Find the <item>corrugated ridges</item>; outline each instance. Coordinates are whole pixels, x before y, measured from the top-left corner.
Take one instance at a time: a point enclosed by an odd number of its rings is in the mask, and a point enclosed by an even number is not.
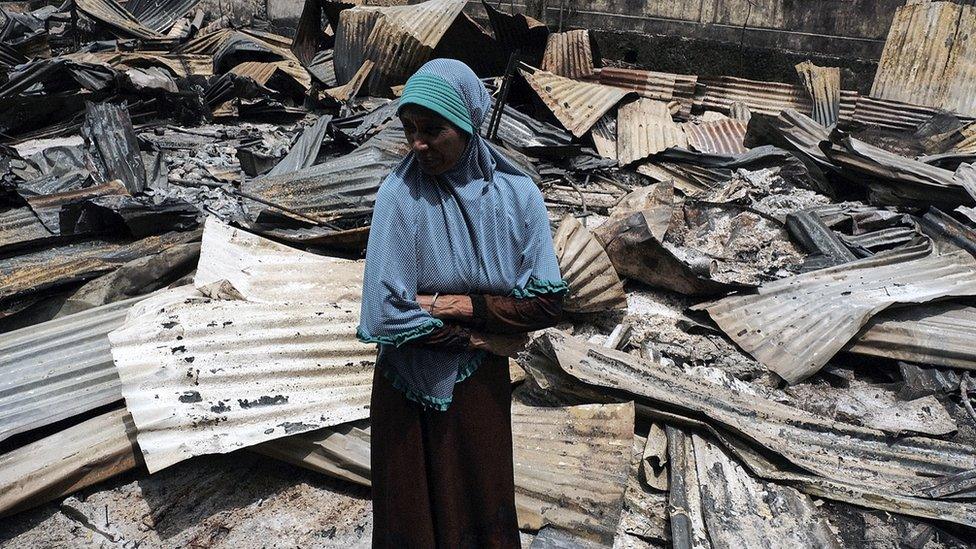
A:
[[[813,102],[812,118],[825,127],[829,127],[838,122],[841,108],[840,101],[841,86],[840,81],[840,69],[836,67],[818,67],[809,61],[796,65],[796,70]]]
[[[678,115],[686,119],[691,111],[694,101],[698,79],[696,75],[675,74],[636,69],[608,68],[599,69],[599,82],[604,85],[617,87],[634,91],[642,97],[667,102],[675,100],[682,105]]]
[[[623,166],[642,159],[672,147],[687,148],[687,138],[680,125],[673,121],[667,103],[641,98],[635,101],[621,106],[618,111],[617,122],[617,153],[619,166]]]
[[[160,33],[166,32],[179,19],[192,9],[200,0],[130,0],[124,8],[144,25],[153,30]]]
[[[705,122],[695,124],[687,123],[682,126],[687,137],[689,146],[695,150],[706,153],[726,155],[735,155],[744,153],[748,150],[743,144],[747,128],[746,124],[741,121],[730,119]]]
[[[262,303],[197,299],[170,305],[131,319],[109,336],[128,409],[138,428],[138,440],[151,473],[195,455],[223,453],[269,440],[367,417],[375,348],[358,342],[355,336],[359,310],[358,304],[337,305],[326,303]]]
[[[630,93],[621,89],[569,79],[541,70],[530,72],[520,69],[522,75],[560,122],[576,137],[582,137],[600,118],[614,107]]]
[[[5,516],[74,492],[134,468],[138,463],[134,437],[135,431],[128,413],[123,409],[101,415],[0,456],[0,516]]]
[[[926,306],[897,309],[883,312],[872,318],[857,336],[844,349],[859,354],[882,357],[925,364],[976,370],[976,348],[972,345],[976,338],[976,307],[953,303],[933,303]]]
[[[921,303],[949,296],[976,295],[976,262],[970,254],[961,250],[938,255],[929,244],[903,248],[839,266],[790,277],[761,286],[755,295],[733,296],[702,306],[729,337],[763,364],[791,383],[795,383],[815,373],[848,342],[875,313],[896,303]],[[762,318],[760,324],[752,318]]]
[[[939,112],[936,108],[890,100],[867,97],[860,97],[857,101],[853,116],[854,122],[901,130],[912,130]],[[962,120],[969,121],[973,118],[961,117]]]
[[[568,78],[582,78],[592,75],[594,71],[594,59],[589,32],[588,30],[575,30],[549,35],[541,66],[541,69]]]
[[[107,333],[121,326],[128,310],[143,298],[139,297],[98,307],[0,335],[0,439],[56,422],[121,399],[120,383],[112,361]]]
[[[976,7],[950,2],[920,2],[897,8],[871,91],[873,97],[936,107],[972,116],[976,114],[976,49]]]
[[[26,245],[35,241],[47,239],[54,236],[28,206],[21,208],[14,208],[0,214],[0,251]]]
[[[812,113],[812,102],[806,93],[802,88],[784,83],[759,81],[727,76],[720,77],[703,77],[698,80],[705,85],[704,95],[696,96],[695,103],[707,109],[716,110],[728,114],[732,104],[738,102],[745,104],[753,112],[777,116],[783,110],[792,109],[805,113]],[[848,120],[853,116],[858,94],[852,91],[841,91],[839,115],[841,120]]]
[[[339,25],[336,30],[334,54],[334,64],[337,81],[343,84],[347,83],[362,65],[364,60],[369,37],[375,24],[380,17],[380,12],[372,10],[346,9],[339,14]]]
[[[513,405],[512,412],[516,497],[521,527],[536,530],[547,524],[554,524],[595,541],[612,544],[622,507],[630,466],[633,441],[634,405],[629,403],[548,408]]]
[[[554,245],[562,277],[567,281],[570,289],[564,304],[564,309],[571,312],[590,313],[625,307],[627,302],[622,283],[604,249],[577,219],[572,216],[567,216],[562,221],[554,237]]]
[[[146,40],[163,40],[165,36],[144,25],[140,21],[114,0],[76,0],[75,4],[78,10],[88,16],[109,26],[125,35]]]

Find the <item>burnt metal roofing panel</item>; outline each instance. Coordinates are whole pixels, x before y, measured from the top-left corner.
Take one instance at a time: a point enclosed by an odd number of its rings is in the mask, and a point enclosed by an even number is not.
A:
[[[498,10],[488,2],[483,0],[482,3],[496,39],[507,55],[519,51],[523,56],[527,57],[530,64],[540,63],[546,46],[549,29],[544,23],[520,13],[507,14]]]
[[[823,126],[828,127],[838,122],[840,116],[841,98],[840,69],[836,67],[819,67],[808,61],[796,65],[797,72],[813,103],[812,118]]]
[[[973,6],[950,2],[917,2],[897,8],[870,94],[874,97],[935,107],[976,117],[976,10]]]
[[[56,237],[45,226],[34,212],[28,207],[10,209],[0,214],[0,254],[31,245]]]
[[[681,126],[673,121],[667,103],[643,98],[623,105],[618,109],[617,120],[617,153],[619,166],[624,166],[670,148],[687,148],[687,138]]]
[[[681,125],[688,140],[688,144],[692,149],[704,153],[726,155],[736,155],[744,153],[748,150],[743,144],[747,128],[746,124],[740,121],[729,118],[728,119],[696,123],[686,123]]]
[[[673,414],[735,436],[735,440],[721,440],[762,477],[777,481],[795,482],[803,492],[872,508],[947,521],[972,527],[976,525],[976,504],[927,497],[917,485],[924,480],[957,473],[976,467],[976,449],[969,445],[922,437],[905,437],[894,440],[883,432],[838,421],[811,413],[757,394],[751,394],[661,361],[642,359],[626,353],[591,345],[555,330],[548,330],[540,341],[544,352],[558,361],[558,370],[541,360],[533,366],[545,369],[545,380],[563,390],[593,391],[592,386],[629,393],[640,398],[640,405],[663,406]],[[778,469],[756,449],[768,451],[786,459],[799,469]]]
[[[549,36],[540,69],[565,77],[577,79],[593,75],[595,66],[595,60],[591,45],[591,38],[588,30],[583,29],[551,34]]]
[[[976,338],[976,308],[970,305],[947,302],[891,309],[878,314],[869,321],[861,331],[844,349],[853,353],[940,366],[976,370],[976,348],[972,345]]]
[[[130,13],[145,26],[157,32],[162,33],[168,31],[174,24],[178,20],[194,8],[200,0],[131,0],[126,3],[125,8]]]
[[[923,123],[927,121],[940,111],[936,108],[886,99],[880,99],[862,96],[857,99],[853,114],[853,122],[900,130],[913,130]],[[960,118],[968,121],[973,119],[967,117]]]
[[[120,105],[109,103],[95,103],[87,102],[85,112],[85,118],[80,131],[91,154],[102,181],[120,180],[131,193],[142,192],[146,186],[147,175],[128,109],[124,104]]]
[[[76,0],[75,5],[79,11],[97,21],[110,27],[122,35],[147,40],[164,40],[166,36],[144,24],[124,7],[114,0]]]
[[[695,100],[705,108],[715,110],[728,114],[733,103],[743,103],[753,112],[777,116],[783,110],[791,109],[811,114],[813,106],[811,99],[803,88],[784,83],[759,81],[727,76],[721,77],[703,77],[698,80],[705,85],[705,94]],[[839,114],[842,120],[850,119],[853,115],[858,93],[849,91],[841,91]]]
[[[567,130],[577,137],[581,137],[605,114],[631,93],[618,88],[568,79],[545,71],[538,70],[531,72],[520,69],[522,75],[540,98]]]
[[[592,540],[612,545],[621,512],[630,469],[633,440],[634,407],[632,403],[549,408],[514,405],[512,411],[514,457],[515,463],[516,504],[521,528],[535,530],[548,525],[558,526]]]
[[[198,288],[226,279],[246,300],[276,303],[300,294],[306,300],[334,302],[358,302],[361,294],[364,262],[317,255],[275,242],[225,224],[215,217],[209,217],[205,224],[200,257],[194,283]]]
[[[360,68],[365,60],[365,54],[370,34],[380,16],[379,12],[372,10],[358,10],[346,9],[341,12],[339,25],[336,30],[335,45],[333,56],[335,73],[337,82],[344,84],[348,82]]]
[[[128,413],[123,409],[103,414],[0,456],[0,516],[6,516],[82,489],[136,467],[138,463],[134,427]]]
[[[88,199],[102,196],[117,195],[128,195],[130,191],[119,181],[115,180],[98,185],[44,195],[34,196],[28,196],[26,200],[33,211],[48,230],[55,234],[60,235],[60,213],[62,206],[75,202],[79,202]]]
[[[138,297],[105,305],[0,335],[0,439],[62,420],[122,399],[120,385],[111,357],[107,333],[121,325],[129,309],[143,297]]]
[[[137,438],[150,473],[196,455],[228,452],[269,440],[367,417],[376,348],[356,340],[359,308],[356,304],[341,305],[298,301],[269,303],[199,298],[131,314],[123,327],[108,335],[127,406],[138,429]]]
[[[851,340],[870,318],[885,308],[898,303],[922,303],[945,297],[976,295],[976,261],[971,254],[959,249],[939,253],[930,242],[877,254],[869,258],[772,282],[759,287],[757,294],[733,296],[698,307],[705,309],[724,332],[743,349],[789,382],[796,383],[815,373]]]
[[[626,295],[621,281],[608,256],[600,244],[574,216],[565,216],[555,234],[553,241],[562,276],[569,285],[569,291],[564,302],[564,309],[570,312],[589,313],[618,308],[625,308],[627,304]]]

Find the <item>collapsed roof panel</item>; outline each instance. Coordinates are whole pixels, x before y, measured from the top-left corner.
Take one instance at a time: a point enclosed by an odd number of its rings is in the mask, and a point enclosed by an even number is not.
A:
[[[520,72],[542,101],[563,125],[568,130],[576,137],[581,137],[605,114],[613,108],[631,93],[618,88],[568,79],[545,71],[537,70],[531,72],[520,68]]]
[[[578,220],[571,216],[567,216],[562,221],[553,238],[554,246],[559,263],[560,272],[569,285],[570,289],[564,303],[564,309],[571,312],[588,313],[626,307],[626,296],[622,283],[609,258],[601,245]]]
[[[584,29],[550,34],[547,41],[546,47],[540,68],[545,71],[569,78],[582,79],[594,74],[594,69],[601,60],[598,55],[594,55],[593,43],[589,31]]]

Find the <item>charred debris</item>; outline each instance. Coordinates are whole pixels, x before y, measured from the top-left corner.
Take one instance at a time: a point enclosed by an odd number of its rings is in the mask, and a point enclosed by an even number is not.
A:
[[[540,334],[511,367],[519,519],[530,547],[968,547],[976,534],[976,298],[976,32],[976,7],[947,2],[913,2],[897,10],[870,94],[854,92],[837,68],[800,63],[793,82],[760,82],[731,75],[665,74],[601,58],[597,42],[586,29],[557,32],[539,21],[483,3],[486,20],[473,20],[458,0],[378,7],[322,0],[307,0],[293,38],[206,18],[193,0],[79,0],[32,9],[0,8],[0,463],[0,542],[12,547],[60,536],[104,546],[264,546],[262,513],[298,513],[313,506],[307,491],[350,491],[359,503],[325,519],[322,531],[288,534],[286,545],[367,544],[368,494],[369,476],[368,408],[373,350],[354,339],[365,241],[375,192],[406,151],[396,115],[397,95],[407,76],[429,58],[456,57],[470,64],[493,92],[493,111],[482,132],[535,179],[548,202],[560,266],[570,286],[565,324]],[[283,461],[310,470],[301,490],[283,481],[252,493],[248,470]],[[213,510],[193,485],[218,492],[236,483],[235,508]]]

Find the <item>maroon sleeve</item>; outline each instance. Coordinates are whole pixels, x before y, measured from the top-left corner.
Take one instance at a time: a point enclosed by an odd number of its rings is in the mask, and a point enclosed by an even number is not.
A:
[[[558,293],[529,298],[517,298],[512,296],[472,295],[473,316],[479,329],[486,332],[504,334],[525,333],[551,327],[557,324],[561,318],[564,293]]]
[[[418,345],[463,350],[471,350],[471,330],[466,327],[450,323],[445,323],[444,326],[433,331],[428,335],[410,341],[407,345]]]

